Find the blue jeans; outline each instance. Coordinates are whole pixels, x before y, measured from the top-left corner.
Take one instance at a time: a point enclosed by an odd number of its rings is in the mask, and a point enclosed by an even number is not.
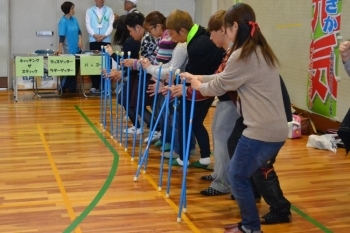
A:
[[[274,158],[285,142],[266,142],[248,138],[242,135],[239,141],[234,154],[230,162],[228,171],[229,173],[229,179],[232,190],[238,205],[239,206],[242,219],[242,225],[246,228],[255,231],[260,231],[260,220],[254,197],[251,180],[250,178],[257,170],[265,165],[270,160]]]

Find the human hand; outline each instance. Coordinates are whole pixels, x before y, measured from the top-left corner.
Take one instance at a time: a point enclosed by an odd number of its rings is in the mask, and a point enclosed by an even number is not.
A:
[[[345,41],[341,43],[339,47],[339,51],[342,58],[342,60],[344,63],[348,61],[349,59],[350,61],[350,41]]]
[[[151,95],[148,96],[153,96],[157,93],[158,93],[162,92],[163,86],[164,88],[164,84],[163,82],[159,82],[158,86],[158,90],[156,89],[158,80],[153,77],[150,79],[156,83],[152,84],[149,84],[148,86],[148,90],[146,92]]]
[[[109,75],[108,74],[106,70],[107,69],[101,69],[102,75],[104,78],[108,78]]]
[[[203,82],[199,81],[195,76],[195,78],[191,80],[191,85],[192,89],[199,91],[197,90],[199,90],[202,83]]]
[[[128,67],[132,67],[135,59],[123,59],[125,60],[121,60],[120,63],[120,64],[125,66]]]
[[[144,59],[140,59],[140,63],[144,69],[147,69],[151,64],[151,62],[146,58],[142,58]]]
[[[171,87],[167,86],[163,86],[163,87],[160,91],[162,95],[167,95],[169,89],[170,91]]]
[[[169,86],[164,87],[164,89],[162,91],[163,95],[166,95],[168,90],[172,93],[172,96],[177,97],[178,97],[182,96],[183,92],[182,94],[182,84],[177,84],[179,85],[174,85],[169,87]]]
[[[118,81],[122,78],[122,74],[121,71],[117,71],[116,69],[112,69],[109,75],[109,77],[110,77],[112,81]]]
[[[183,72],[185,73],[180,73],[180,77],[183,79],[186,79],[187,82],[191,82],[191,80],[196,78],[196,76],[191,74],[187,72]]]
[[[100,35],[98,34],[94,34],[93,37],[97,40],[101,39],[100,38]]]

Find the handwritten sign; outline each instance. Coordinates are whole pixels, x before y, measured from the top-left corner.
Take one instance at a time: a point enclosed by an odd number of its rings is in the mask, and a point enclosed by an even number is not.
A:
[[[75,57],[73,56],[68,55],[64,56],[49,56],[48,59],[48,75],[51,76],[75,76]]]
[[[22,57],[18,56],[20,57],[16,57],[15,61],[16,71],[16,76],[20,77],[29,76],[44,76],[44,66],[43,57],[34,56],[32,57]]]
[[[83,55],[84,56],[80,56],[80,61],[81,75],[100,75],[101,73],[101,56],[97,56]]]

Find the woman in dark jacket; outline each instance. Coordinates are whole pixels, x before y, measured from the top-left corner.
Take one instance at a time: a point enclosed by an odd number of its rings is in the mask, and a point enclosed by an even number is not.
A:
[[[125,18],[125,14],[115,19],[113,26],[116,31],[113,40],[113,44],[121,46],[121,51],[124,52],[124,59],[128,59],[128,52],[131,52],[130,58],[138,59],[139,57],[140,43],[132,38],[124,22]],[[134,133],[135,129],[136,120],[136,100],[131,100],[131,96],[137,96],[132,94],[134,90],[137,90],[138,83],[134,81],[137,80],[138,75],[138,71],[134,70],[130,70],[130,77],[128,81],[130,82],[129,87],[130,85],[129,96],[130,101],[129,110],[129,117],[132,122],[133,126],[128,129],[128,133]],[[122,105],[126,109],[127,87],[126,81],[123,85],[123,92],[120,92],[120,94],[123,93],[123,103],[121,103],[121,98],[118,98],[118,103]],[[110,76],[113,80],[119,80],[122,75],[121,71],[112,70]],[[107,51],[116,62],[118,56],[113,51],[112,46],[107,46]],[[124,77],[126,77],[126,73],[127,69],[125,69]],[[139,123],[136,125],[140,125]],[[136,88],[133,87],[136,86]]]

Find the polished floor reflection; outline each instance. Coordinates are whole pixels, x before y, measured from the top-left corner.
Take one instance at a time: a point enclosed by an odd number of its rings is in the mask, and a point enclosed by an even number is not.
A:
[[[100,110],[98,98],[83,99],[77,95],[38,99],[29,91],[20,91],[17,103],[13,102],[13,92],[1,91],[0,96],[0,137],[1,141],[0,150],[0,233],[49,232],[67,232],[73,229],[77,232],[199,232],[209,233],[223,232],[223,225],[240,221],[238,208],[235,202],[229,199],[229,195],[210,197],[201,196],[199,192],[208,187],[209,183],[199,178],[211,172],[196,168],[189,168],[187,183],[187,214],[183,214],[182,223],[176,223],[181,185],[182,169],[177,167],[172,168],[170,199],[165,198],[168,166],[166,163],[161,192],[157,191],[160,168],[160,149],[151,145],[146,175],[141,173],[137,182],[133,181],[138,164],[138,143],[135,161],[131,161],[132,137],[129,137],[127,153],[115,140],[111,140],[109,132],[104,132],[99,124]],[[293,204],[293,221],[289,224],[262,226],[263,232],[316,232],[349,232],[350,224],[350,157],[346,157],[343,148],[334,153],[306,147],[307,136],[297,140],[288,140],[277,158],[276,169],[285,195]],[[263,201],[257,204],[261,216],[268,212],[268,205]],[[215,108],[211,108],[206,120],[206,125],[209,131]]]

